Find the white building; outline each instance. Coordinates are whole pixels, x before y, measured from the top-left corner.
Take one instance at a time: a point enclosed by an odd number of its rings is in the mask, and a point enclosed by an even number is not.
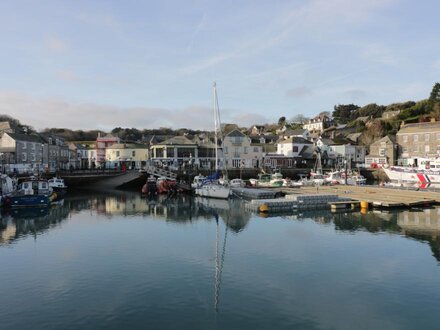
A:
[[[260,167],[262,162],[263,156],[263,147],[259,144],[251,143],[251,139],[247,136],[238,130],[233,130],[224,137],[223,142],[223,154],[226,168],[253,168]]]
[[[362,166],[365,162],[365,158],[366,150],[364,146],[360,146],[348,144],[342,145],[331,145],[330,150],[334,153],[336,160],[336,166],[344,166],[344,160],[347,160],[348,164],[355,166]]]
[[[308,146],[312,146],[313,144],[312,142],[301,137],[292,137],[285,140],[279,141],[277,144],[277,154],[283,155],[287,157],[300,157],[300,154],[305,147]]]
[[[305,124],[303,125],[303,129],[305,129],[309,131],[310,132],[321,132],[325,129],[329,127],[333,124],[333,122],[331,118],[325,115],[321,115],[315,117],[311,119]]]

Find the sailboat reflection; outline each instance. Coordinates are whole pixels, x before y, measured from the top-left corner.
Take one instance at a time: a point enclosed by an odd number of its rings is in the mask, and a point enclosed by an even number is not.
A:
[[[216,312],[218,312],[220,303],[220,297],[221,281],[222,275],[226,252],[226,247],[230,217],[226,215],[225,220],[224,235],[222,243],[220,241],[220,231],[219,216],[218,212],[220,211],[224,214],[228,214],[232,209],[230,200],[217,200],[206,198],[196,197],[196,204],[201,208],[212,214],[215,219],[216,225],[216,240],[215,244],[216,248],[215,257],[215,267],[214,290],[214,308]]]

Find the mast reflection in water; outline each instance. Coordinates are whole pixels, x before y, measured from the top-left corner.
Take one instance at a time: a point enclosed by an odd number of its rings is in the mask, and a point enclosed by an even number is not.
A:
[[[32,329],[63,328],[153,328],[254,329],[327,328],[350,329],[354,327],[395,329],[436,328],[440,294],[440,209],[423,209],[397,212],[337,213],[318,211],[282,216],[265,217],[247,213],[240,200],[215,200],[182,196],[145,199],[136,194],[121,192],[81,192],[69,196],[60,204],[47,209],[21,210],[3,213],[0,222],[0,328],[25,328],[32,324]]]

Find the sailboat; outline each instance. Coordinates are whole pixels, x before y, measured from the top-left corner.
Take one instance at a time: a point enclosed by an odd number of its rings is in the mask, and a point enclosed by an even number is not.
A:
[[[220,128],[220,117],[216,84],[214,81],[213,88],[213,104],[214,118],[215,150],[215,171],[214,175],[206,178],[201,186],[197,187],[195,190],[196,195],[204,197],[227,199],[230,194],[230,187],[225,186],[220,184],[218,180],[219,176],[219,170],[218,163],[219,165],[218,148],[217,142]]]

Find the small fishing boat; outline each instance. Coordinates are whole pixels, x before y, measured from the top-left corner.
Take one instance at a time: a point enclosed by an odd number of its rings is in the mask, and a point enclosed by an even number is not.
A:
[[[256,179],[251,179],[249,180],[252,186],[257,187],[279,187],[283,186],[283,178],[281,174],[281,173],[276,172],[278,173],[271,174],[263,173],[258,174],[258,178]]]
[[[157,195],[158,191],[157,186],[157,182],[156,178],[152,175],[150,176],[149,176],[146,182],[143,186],[141,191],[142,195],[148,196]]]
[[[244,180],[237,178],[236,178],[229,181],[229,186],[232,188],[241,188],[246,186],[246,184]]]
[[[58,197],[60,197],[64,196],[67,192],[67,187],[63,179],[57,177],[53,177],[55,178],[52,178],[47,181],[50,188],[56,193],[57,193]]]
[[[49,187],[47,180],[36,179],[34,180],[30,179],[20,183],[17,189],[11,196],[11,208],[20,207],[44,207],[49,205],[57,196],[57,194],[53,192],[53,189]]]

